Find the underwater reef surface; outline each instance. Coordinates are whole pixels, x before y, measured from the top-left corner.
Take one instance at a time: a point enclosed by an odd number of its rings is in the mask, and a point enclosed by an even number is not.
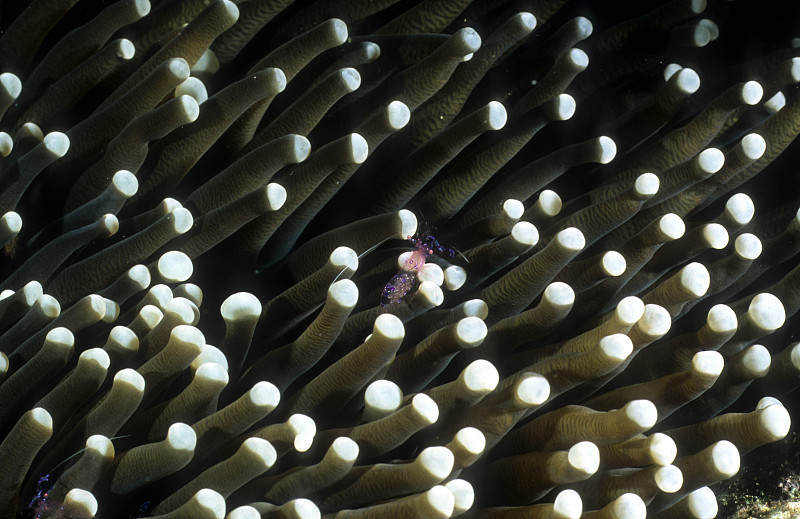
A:
[[[792,392],[800,383],[800,343],[794,342],[800,304],[800,148],[800,7],[796,2],[704,0],[643,1],[287,0],[32,0],[0,4],[0,512],[4,517],[391,518],[706,518],[734,514],[756,492],[763,501],[796,500],[798,452],[790,421],[800,413]]]

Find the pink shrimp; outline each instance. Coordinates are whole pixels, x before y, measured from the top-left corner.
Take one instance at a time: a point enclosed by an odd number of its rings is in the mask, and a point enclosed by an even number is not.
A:
[[[454,250],[441,246],[436,238],[427,234],[419,234],[415,237],[407,236],[416,247],[400,269],[385,286],[382,292],[380,304],[381,307],[392,304],[401,302],[405,296],[412,291],[416,283],[418,274],[425,264],[428,256],[435,252],[452,257],[456,255]]]

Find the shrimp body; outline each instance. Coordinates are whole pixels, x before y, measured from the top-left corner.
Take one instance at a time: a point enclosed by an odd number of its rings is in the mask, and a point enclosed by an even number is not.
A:
[[[382,292],[380,306],[383,307],[390,304],[402,302],[403,298],[412,291],[417,281],[417,275],[424,266],[428,256],[436,251],[450,256],[454,255],[453,251],[442,247],[434,237],[429,235],[422,235],[414,238],[409,235],[408,239],[414,242],[415,248],[406,260],[400,270],[385,286]]]
[[[391,304],[401,302],[404,296],[410,292],[414,287],[416,283],[416,272],[402,270],[394,275],[392,279],[387,283],[382,292],[380,304],[382,307]]]

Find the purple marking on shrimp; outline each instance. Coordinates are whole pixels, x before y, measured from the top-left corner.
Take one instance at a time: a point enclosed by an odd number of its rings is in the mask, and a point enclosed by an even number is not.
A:
[[[399,271],[385,286],[382,292],[380,304],[381,307],[401,302],[406,295],[412,291],[416,284],[418,274],[425,264],[427,257],[435,252],[452,257],[455,256],[455,251],[442,246],[433,235],[422,234],[413,237],[408,235],[408,239],[414,243],[415,249],[407,259]]]

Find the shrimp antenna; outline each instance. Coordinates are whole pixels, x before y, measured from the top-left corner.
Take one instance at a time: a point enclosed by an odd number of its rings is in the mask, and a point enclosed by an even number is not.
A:
[[[49,473],[52,473],[71,459],[85,451],[88,447],[84,447],[66,458],[51,469]],[[114,440],[134,436],[129,434],[127,435],[122,435],[109,438],[109,442]]]
[[[467,263],[471,263],[470,262],[468,259],[461,251],[454,247],[452,247],[453,250],[458,253],[458,255],[462,257]]]
[[[359,260],[366,255],[374,250],[379,246],[380,246],[382,242],[379,242],[369,248],[357,256],[357,260]],[[348,267],[344,267],[336,276],[331,283],[331,285],[337,281],[342,274],[346,271]]]

